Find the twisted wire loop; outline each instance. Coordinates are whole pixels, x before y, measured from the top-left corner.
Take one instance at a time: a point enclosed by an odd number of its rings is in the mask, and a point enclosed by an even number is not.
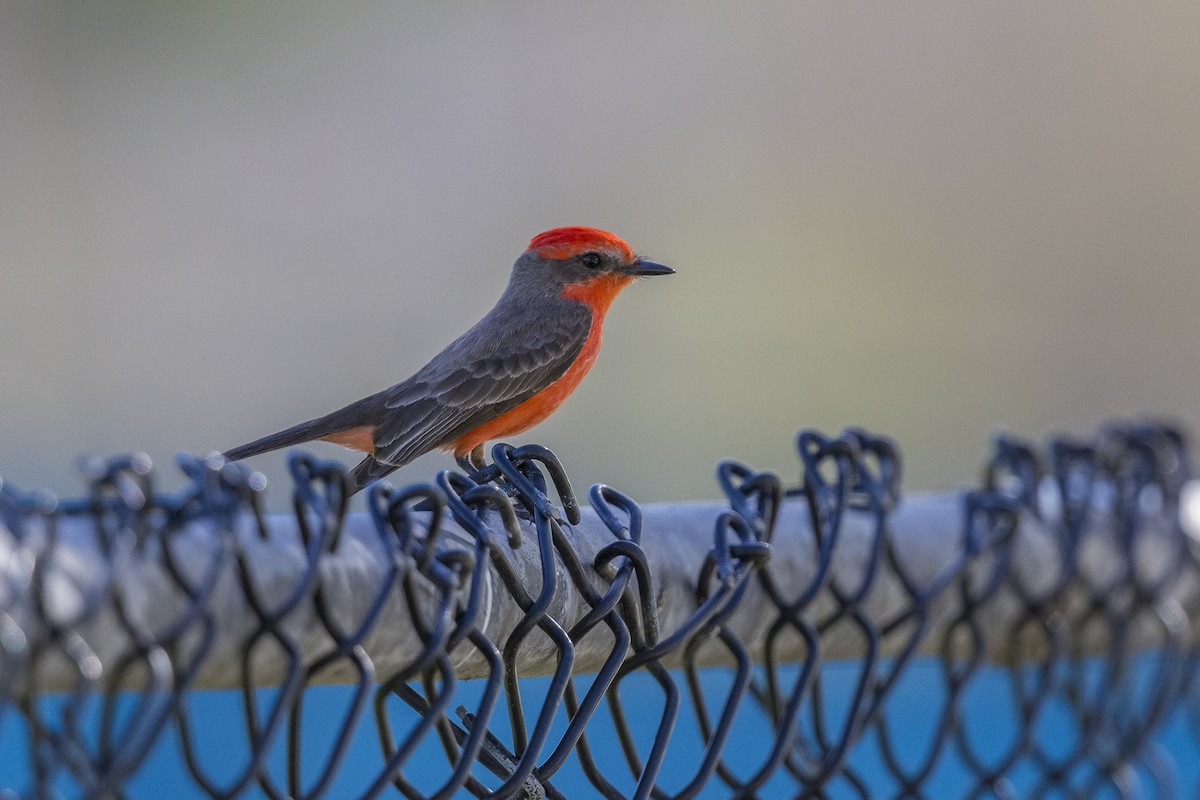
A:
[[[946,496],[924,511],[900,497],[901,458],[893,441],[853,427],[832,438],[808,429],[798,434],[799,484],[730,460],[717,465],[723,504],[691,513],[703,526],[689,537],[618,489],[595,484],[586,515],[559,460],[545,447],[495,445],[490,465],[464,463],[424,484],[368,487],[365,515],[348,514],[350,493],[343,467],[302,454],[291,457],[292,507],[285,517],[263,514],[263,478],[219,457],[178,459],[188,484],[176,493],[158,493],[145,455],[84,463],[87,495],[67,502],[0,484],[0,690],[0,797],[124,797],[165,740],[174,740],[187,779],[204,796],[479,798],[906,797],[1175,796],[1179,766],[1158,737],[1177,710],[1200,744],[1200,551],[1180,520],[1193,485],[1185,438],[1170,425],[1138,423],[1105,427],[1089,442],[1056,437],[1041,449],[1007,436],[998,437],[979,489]],[[999,680],[1010,712],[1007,732],[980,738],[970,701]],[[236,688],[234,708],[217,725],[242,743],[234,755],[198,718],[215,714],[206,687]],[[344,685],[332,705],[318,693],[324,682]],[[933,558],[926,552],[938,526],[948,531]],[[960,776],[951,795],[941,786],[950,767]],[[920,694],[922,723],[912,723],[912,693]],[[1042,735],[1051,717],[1071,735]]]
[[[976,778],[967,797],[1019,797],[1009,778],[1014,771],[1032,768],[1039,777],[1030,790],[1030,797],[1065,791],[1077,797],[1136,796],[1143,781],[1153,796],[1174,796],[1172,771],[1152,737],[1186,692],[1196,673],[1195,595],[1186,609],[1181,602],[1187,584],[1195,581],[1198,563],[1188,535],[1180,527],[1180,497],[1191,474],[1181,433],[1169,427],[1139,423],[1106,427],[1092,442],[1053,437],[1041,457],[1031,445],[1001,436],[986,470],[985,484],[1014,501],[1036,524],[1022,525],[1019,534],[1046,551],[1039,570],[1006,569],[999,577],[999,591],[1016,602],[1019,611],[989,644],[1007,667],[1007,683],[1019,723],[1007,744],[986,755],[961,731],[954,737],[955,750]],[[1053,715],[1071,725],[1054,740],[1036,734],[1039,723]],[[974,660],[956,688],[959,696],[979,666]],[[1090,571],[1086,565],[1100,561],[1111,567]]]

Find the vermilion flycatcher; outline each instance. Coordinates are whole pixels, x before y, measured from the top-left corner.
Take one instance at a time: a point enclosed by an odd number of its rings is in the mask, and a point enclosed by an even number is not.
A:
[[[615,296],[638,277],[672,274],[672,268],[639,257],[616,235],[590,227],[563,227],[538,234],[514,264],[508,286],[491,312],[408,379],[327,415],[227,451],[226,457],[235,460],[319,438],[369,454],[350,474],[354,491],[433,449],[446,449],[460,459],[469,455],[474,464],[482,463],[484,442],[519,433],[544,420],[565,401],[593,365],[599,351],[604,317]]]

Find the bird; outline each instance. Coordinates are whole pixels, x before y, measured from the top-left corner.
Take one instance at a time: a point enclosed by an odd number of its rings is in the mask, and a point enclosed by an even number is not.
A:
[[[315,440],[332,442],[367,454],[347,476],[352,494],[431,450],[447,450],[464,466],[484,466],[484,446],[489,440],[516,435],[541,422],[559,408],[593,366],[599,352],[605,315],[616,296],[638,278],[674,274],[673,268],[640,256],[623,240],[610,232],[583,225],[554,228],[534,236],[512,267],[508,285],[495,305],[480,321],[405,380],[337,410],[226,451],[223,456],[232,461]]]

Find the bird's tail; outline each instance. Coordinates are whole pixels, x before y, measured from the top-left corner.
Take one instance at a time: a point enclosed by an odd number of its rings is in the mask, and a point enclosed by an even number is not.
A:
[[[377,397],[371,396],[325,416],[310,420],[229,450],[223,454],[228,460],[235,461],[282,448],[318,439],[372,422]]]
[[[398,466],[381,462],[368,455],[364,460],[357,465],[349,474],[351,493],[356,493],[371,482],[387,475],[396,470]]]

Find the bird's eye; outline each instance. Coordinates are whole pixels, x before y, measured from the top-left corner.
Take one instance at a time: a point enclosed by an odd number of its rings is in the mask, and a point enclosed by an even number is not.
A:
[[[599,268],[602,262],[602,258],[600,254],[595,252],[588,252],[581,255],[579,259],[584,266],[591,269]]]

